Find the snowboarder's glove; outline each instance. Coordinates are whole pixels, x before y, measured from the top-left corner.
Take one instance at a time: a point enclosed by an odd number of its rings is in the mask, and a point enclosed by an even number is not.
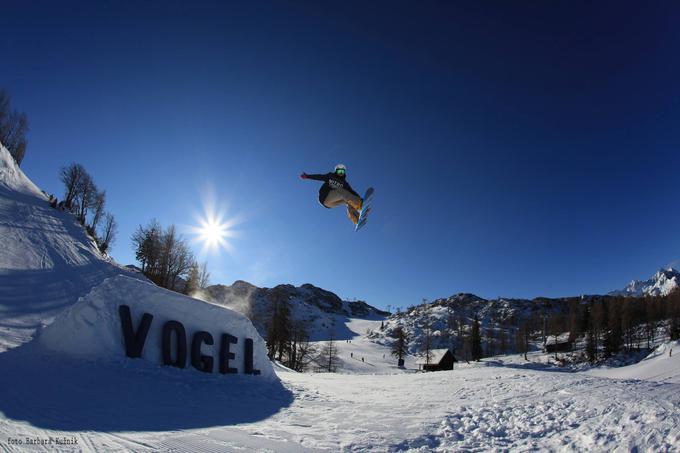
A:
[[[301,179],[308,179],[308,175],[307,174],[303,172],[300,176]]]

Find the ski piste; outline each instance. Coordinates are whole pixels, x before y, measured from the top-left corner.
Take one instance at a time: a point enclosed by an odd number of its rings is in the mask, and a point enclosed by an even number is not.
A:
[[[359,218],[355,227],[355,231],[359,231],[367,222],[367,217],[371,210],[371,206],[374,192],[374,187],[369,187],[366,192],[363,198],[363,203]]]

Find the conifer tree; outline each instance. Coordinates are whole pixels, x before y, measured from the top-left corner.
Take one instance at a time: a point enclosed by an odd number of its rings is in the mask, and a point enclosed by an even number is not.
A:
[[[336,344],[333,333],[331,334],[329,340],[323,346],[319,356],[318,363],[324,369],[328,372],[335,372],[339,365],[339,357],[338,359],[339,350]]]
[[[521,324],[516,333],[515,342],[516,347],[518,352],[524,354],[525,360],[529,360],[527,356],[529,345],[529,337],[530,329],[529,324],[526,322]]]
[[[479,361],[482,357],[483,353],[482,350],[480,329],[480,325],[479,320],[477,315],[475,315],[472,326],[471,341],[471,350],[472,360]]]
[[[597,335],[596,330],[593,319],[593,304],[587,309],[588,322],[588,326],[586,330],[586,354],[587,358],[591,363],[595,363],[597,359]]]
[[[623,301],[618,298],[609,299],[607,304],[608,306],[607,312],[608,316],[607,321],[607,328],[604,334],[604,349],[606,357],[610,357],[619,352],[623,340],[621,312]]]
[[[429,364],[432,357],[433,342],[432,323],[430,319],[426,317],[423,327],[423,334],[421,340],[420,349],[426,364]]]
[[[393,331],[394,341],[392,344],[391,354],[395,357],[400,361],[404,359],[408,352],[408,345],[409,339],[407,334],[401,326],[399,326]]]

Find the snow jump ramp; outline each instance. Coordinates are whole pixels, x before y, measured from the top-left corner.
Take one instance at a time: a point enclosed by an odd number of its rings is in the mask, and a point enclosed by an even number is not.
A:
[[[267,356],[264,342],[248,318],[234,311],[159,288],[151,283],[121,275],[107,279],[56,317],[52,323],[38,332],[34,340],[0,355],[0,408],[7,417],[27,421],[33,425],[58,430],[135,431],[201,428],[251,422],[267,418],[292,402],[291,393],[282,386]]]
[[[168,291],[130,277],[120,275],[106,280],[57,317],[54,322],[39,333],[36,340],[44,350],[71,357],[94,360],[104,358],[120,360],[140,358],[152,364],[170,366],[182,369],[188,368],[210,374],[229,374],[248,375],[257,380],[277,379],[266,353],[264,342],[248,318],[235,311]]]

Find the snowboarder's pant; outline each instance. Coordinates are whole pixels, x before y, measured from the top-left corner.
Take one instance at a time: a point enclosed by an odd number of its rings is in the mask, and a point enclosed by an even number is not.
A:
[[[332,208],[346,204],[351,206],[356,209],[360,209],[362,201],[361,197],[357,196],[346,190],[342,189],[334,189],[329,191],[329,192],[325,198],[322,202],[323,205],[328,208]]]
[[[323,205],[328,208],[332,208],[346,204],[347,206],[347,214],[351,221],[355,224],[357,223],[359,216],[359,210],[362,206],[362,198],[346,190],[342,189],[334,189],[330,191],[322,202]]]

